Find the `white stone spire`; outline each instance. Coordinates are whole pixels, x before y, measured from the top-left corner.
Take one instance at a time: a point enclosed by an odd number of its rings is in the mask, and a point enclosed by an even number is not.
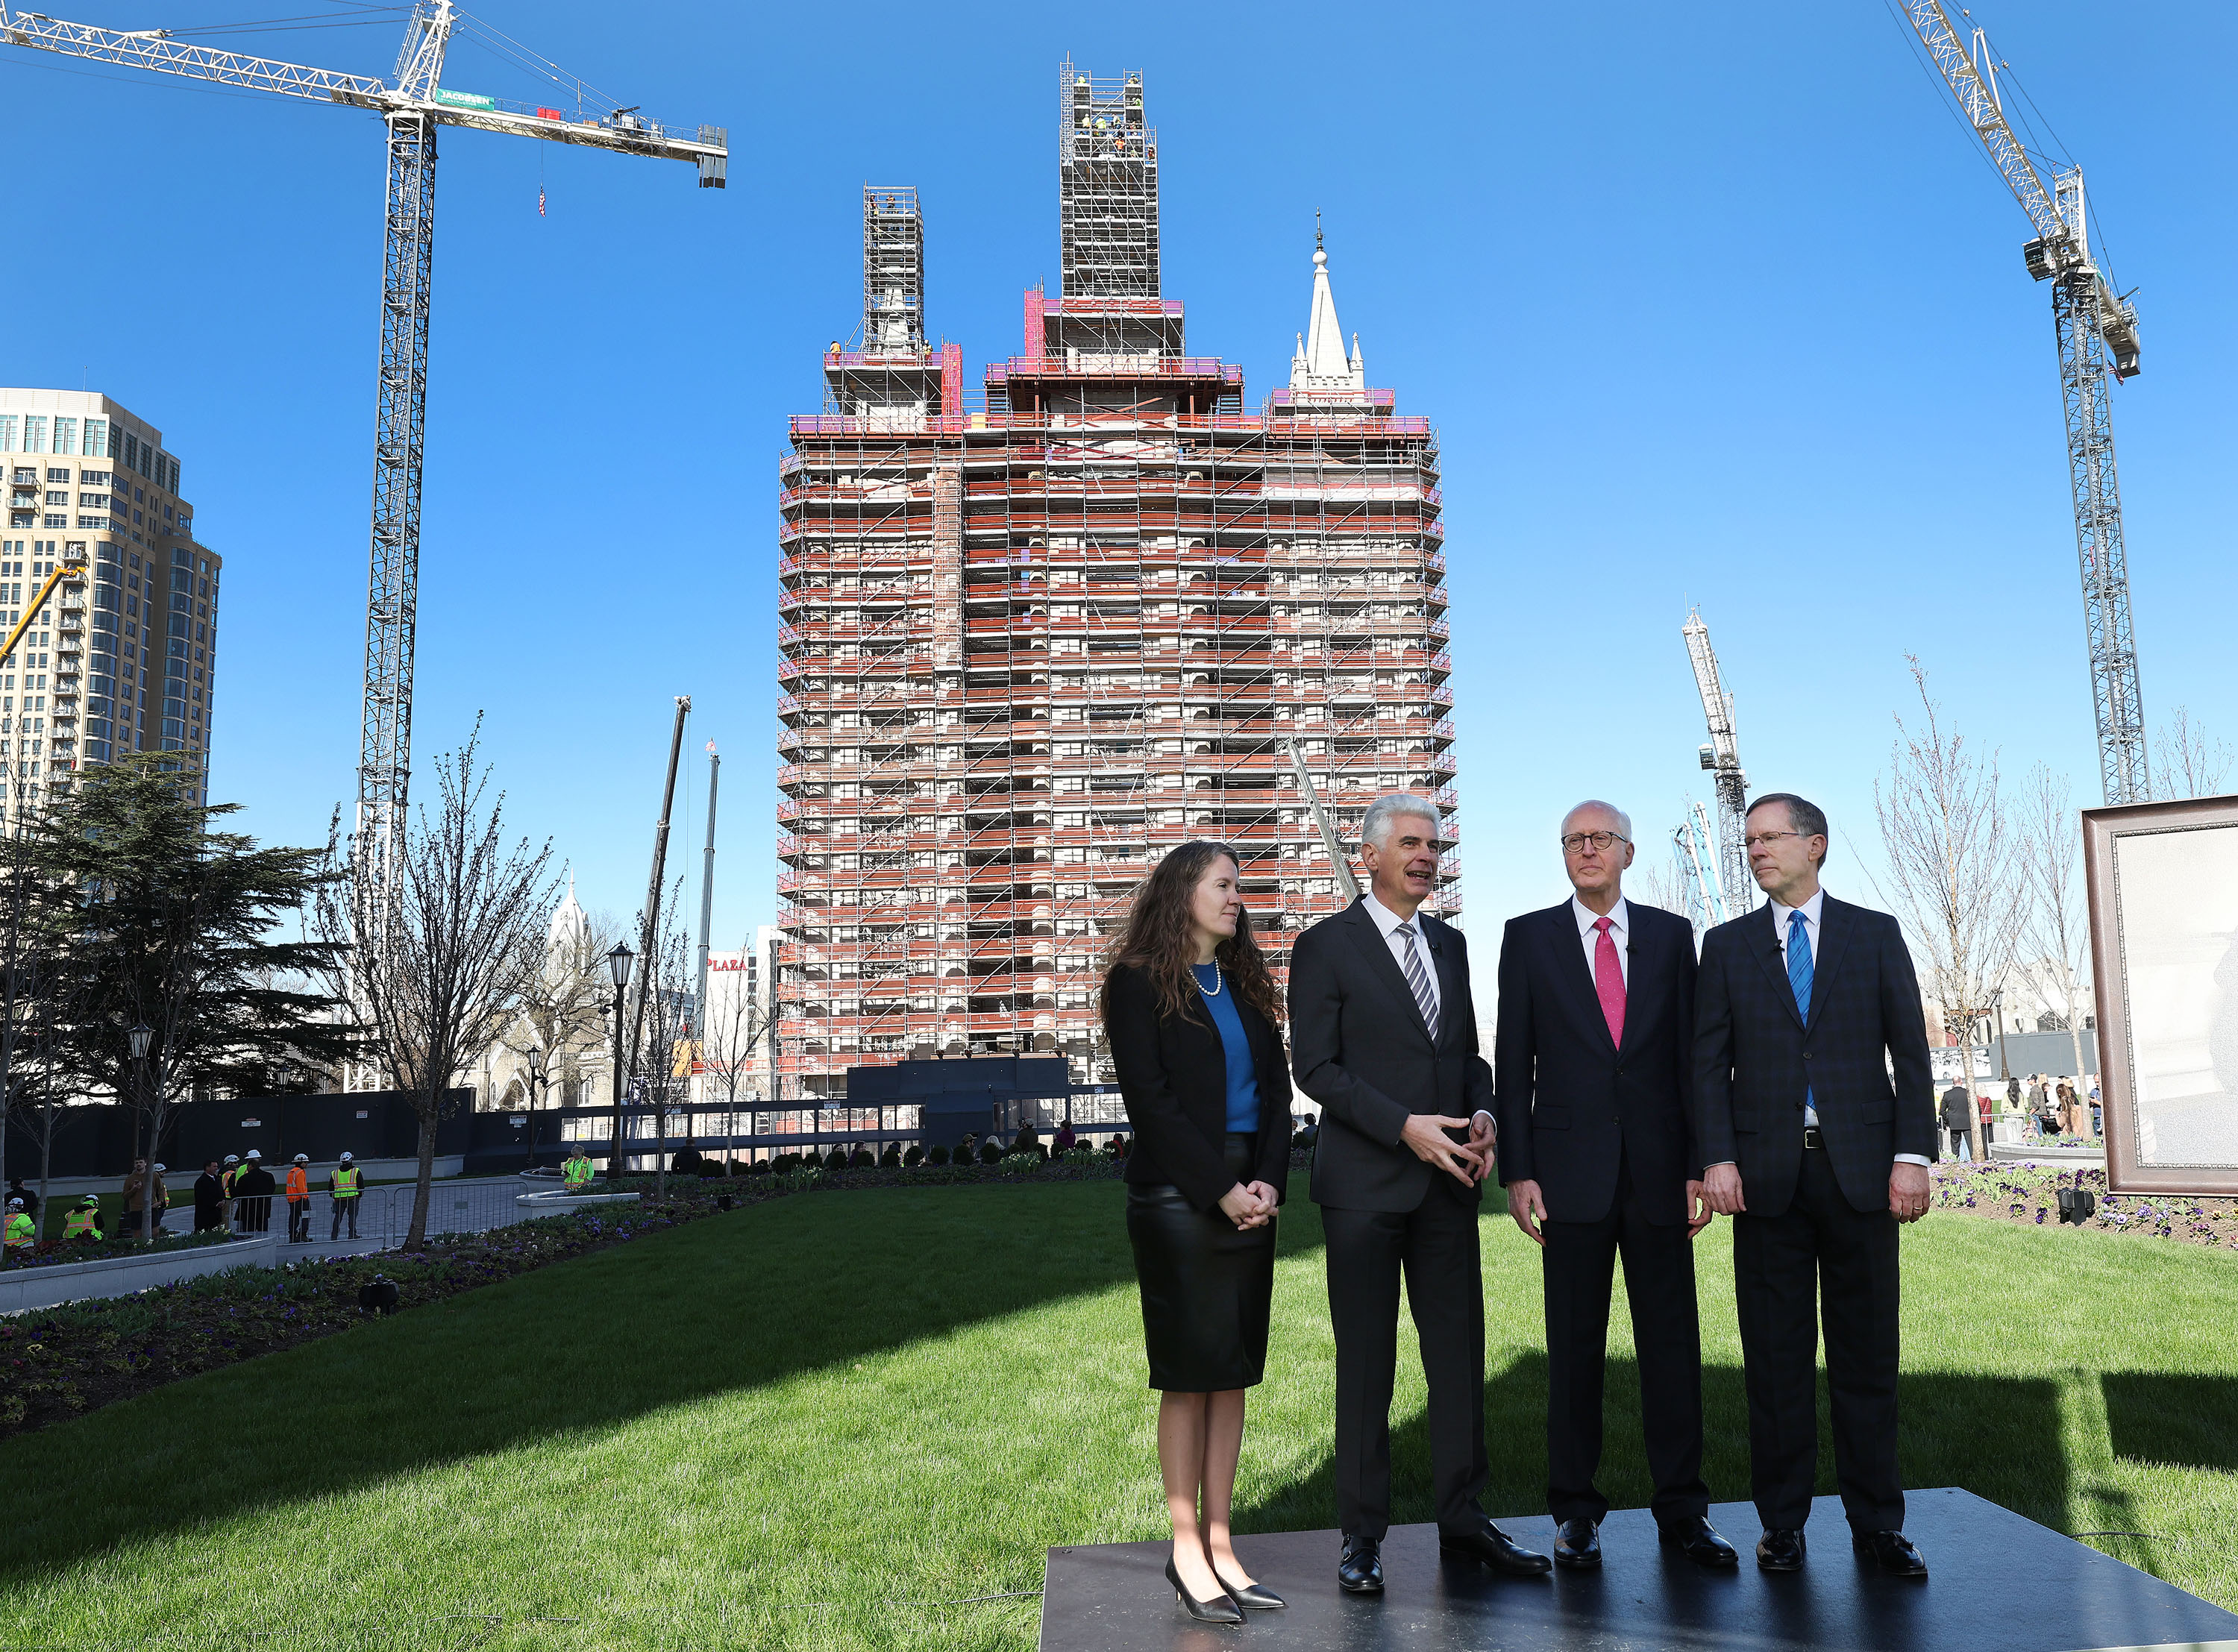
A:
[[[1291,370],[1290,388],[1294,391],[1365,391],[1364,362],[1355,334],[1351,355],[1347,360],[1327,268],[1328,261],[1317,217],[1313,297],[1308,332],[1300,340]]]

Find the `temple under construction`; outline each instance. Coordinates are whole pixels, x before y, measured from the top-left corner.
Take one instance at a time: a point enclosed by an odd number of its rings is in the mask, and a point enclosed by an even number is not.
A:
[[[1062,66],[1058,139],[1062,291],[1025,293],[1022,354],[988,366],[981,393],[965,394],[960,348],[930,342],[924,306],[924,228],[912,188],[865,188],[861,346],[826,353],[824,413],[794,418],[781,470],[778,999],[774,1080],[782,1097],[838,1100],[847,1066],[937,1055],[1065,1053],[1080,1083],[1109,1079],[1096,1005],[1103,948],[1133,887],[1169,845],[1211,836],[1238,849],[1255,926],[1279,968],[1296,932],[1344,900],[1301,782],[1307,777],[1347,844],[1374,796],[1400,789],[1435,796],[1451,824],[1453,763],[1436,439],[1426,418],[1400,416],[1340,334],[1324,251],[1314,250],[1310,315],[1285,388],[1248,413],[1239,367],[1185,350],[1182,304],[1160,292],[1156,133],[1146,122],[1141,76],[1096,78]],[[1448,857],[1436,909],[1460,911],[1459,859]]]

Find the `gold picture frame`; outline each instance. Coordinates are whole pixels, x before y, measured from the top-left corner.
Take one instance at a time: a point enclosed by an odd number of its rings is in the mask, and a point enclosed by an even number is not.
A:
[[[2238,796],[2098,808],[2082,811],[2109,1191],[2238,1195]]]

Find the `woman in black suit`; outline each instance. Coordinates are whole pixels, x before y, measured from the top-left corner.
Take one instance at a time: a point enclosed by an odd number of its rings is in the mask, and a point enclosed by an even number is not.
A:
[[[1248,1388],[1263,1379],[1275,1251],[1275,1215],[1287,1180],[1291,1088],[1279,1025],[1281,1004],[1241,904],[1238,859],[1226,846],[1197,840],[1172,849],[1136,891],[1122,933],[1116,939],[1101,1000],[1104,1023],[1136,1144],[1126,1160],[1129,1231],[1140,1283],[1151,1387],[1162,1391],[1157,1430],[1161,1469],[1175,1537],[1166,1576],[1192,1617],[1239,1622],[1241,1610],[1280,1608],[1281,1597],[1255,1584],[1235,1556],[1228,1523]]]

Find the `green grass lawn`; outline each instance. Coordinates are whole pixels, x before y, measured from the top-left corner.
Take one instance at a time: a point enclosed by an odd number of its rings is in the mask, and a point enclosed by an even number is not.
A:
[[[12,1492],[0,1562],[0,1645],[242,1644],[251,1624],[281,1645],[323,1648],[1030,1648],[1036,1599],[927,1605],[1038,1587],[1046,1545],[1159,1536],[1164,1522],[1119,1185],[1092,1183],[806,1195],[738,1212],[506,1282],[318,1344],[196,1378],[0,1447],[0,1479]],[[2062,1530],[2147,1531],[2097,1546],[2226,1605],[2238,1606],[2237,1264],[2214,1252],[1943,1217],[1908,1231],[1904,1468],[1911,1486],[1961,1485]],[[1268,1383],[1255,1392],[1238,1503],[1246,1530],[1330,1526],[1331,1350],[1314,1207],[1301,1199],[1286,1211]],[[1486,1219],[1491,1508],[1543,1518],[1545,1384],[1536,1255],[1506,1220]],[[1725,1224],[1699,1240],[1712,1496],[1746,1497],[1745,1430]],[[1620,1507],[1645,1502],[1629,1339],[1617,1312],[1606,1487]],[[1399,1520],[1429,1517],[1419,1369],[1404,1325],[1395,1425]]]

